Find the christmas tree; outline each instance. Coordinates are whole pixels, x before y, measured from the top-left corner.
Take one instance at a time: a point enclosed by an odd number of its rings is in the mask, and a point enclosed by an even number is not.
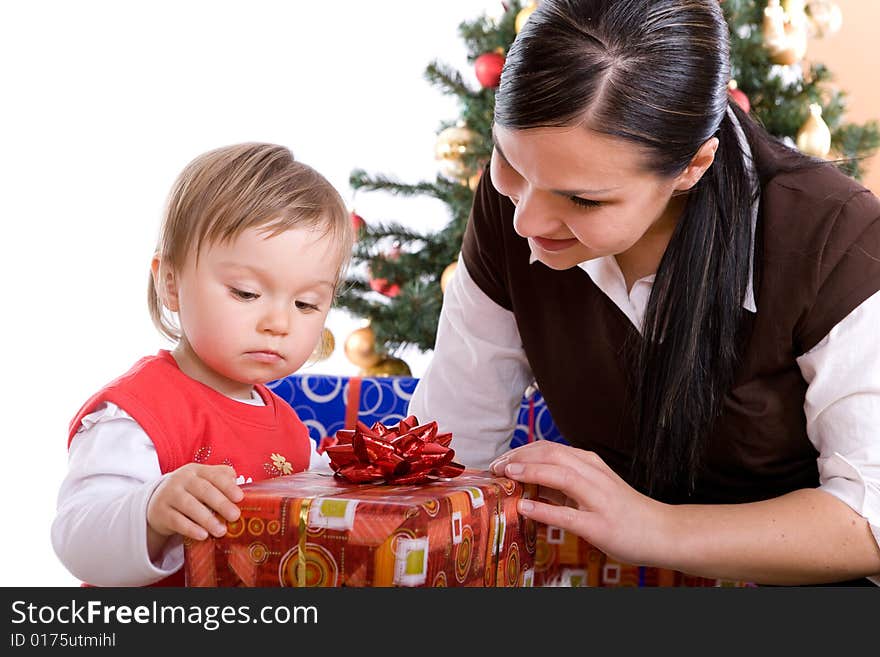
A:
[[[460,25],[459,31],[481,87],[472,89],[459,72],[436,60],[426,68],[426,79],[444,94],[456,96],[461,114],[440,126],[434,156],[440,165],[436,180],[410,183],[358,170],[351,172],[350,183],[354,190],[379,191],[403,196],[428,195],[447,204],[450,218],[444,229],[428,234],[400,224],[351,215],[359,230],[352,271],[338,304],[353,315],[369,319],[369,326],[356,331],[346,339],[346,355],[368,375],[409,374],[407,366],[392,355],[401,347],[413,345],[424,351],[433,348],[445,282],[454,271],[476,184],[492,150],[491,133],[495,93],[506,53],[519,30],[540,2],[505,1],[496,16],[483,15]],[[731,34],[731,97],[776,136],[811,156],[831,159],[848,174],[861,179],[864,160],[880,145],[880,127],[874,121],[861,125],[845,123],[846,93],[829,87],[833,74],[823,64],[809,61],[807,54],[810,39],[831,36],[839,29],[843,15],[832,0],[720,0]]]

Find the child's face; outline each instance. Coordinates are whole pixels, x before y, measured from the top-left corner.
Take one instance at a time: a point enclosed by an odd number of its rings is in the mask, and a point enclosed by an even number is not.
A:
[[[263,383],[289,375],[301,367],[316,347],[332,300],[339,259],[338,249],[332,239],[314,230],[302,228],[292,229],[272,237],[257,227],[245,231],[232,242],[204,247],[198,261],[192,256],[176,278],[176,304],[183,338],[174,354],[182,354],[190,375],[225,394],[246,397],[254,383]]]

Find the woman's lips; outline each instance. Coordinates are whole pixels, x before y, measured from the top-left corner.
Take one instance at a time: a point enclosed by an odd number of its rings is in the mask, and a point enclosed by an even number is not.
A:
[[[573,246],[579,242],[576,238],[565,239],[561,240],[555,239],[550,239],[538,237],[531,237],[532,241],[542,250],[548,252],[558,252],[564,250]]]

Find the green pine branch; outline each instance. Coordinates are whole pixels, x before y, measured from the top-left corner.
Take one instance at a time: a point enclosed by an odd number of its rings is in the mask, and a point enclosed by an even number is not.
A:
[[[862,125],[844,125],[832,133],[832,145],[835,151],[839,152],[843,160],[839,165],[842,170],[849,175],[861,180],[865,172],[865,160],[875,154],[880,146],[880,124],[876,121],[870,121]]]
[[[474,93],[467,85],[459,72],[449,68],[444,64],[438,61],[435,61],[429,64],[424,74],[424,76],[431,85],[437,88],[446,95],[453,95],[461,97],[469,97]]]
[[[442,200],[452,193],[450,189],[454,183],[439,176],[434,182],[404,183],[394,178],[383,175],[372,175],[360,169],[355,169],[350,175],[349,182],[353,189],[371,191],[385,191],[400,196],[409,196],[428,195]]]

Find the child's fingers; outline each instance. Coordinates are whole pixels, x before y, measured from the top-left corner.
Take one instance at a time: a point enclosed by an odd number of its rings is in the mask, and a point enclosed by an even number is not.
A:
[[[210,507],[191,490],[190,494],[185,496],[177,501],[172,510],[176,511],[194,523],[203,528],[218,538],[226,533],[226,524],[218,519]],[[211,489],[227,503],[234,507],[230,502],[211,486]],[[204,482],[209,486],[209,482]]]
[[[180,528],[185,527],[187,531],[184,535],[202,540],[209,533],[219,537],[226,533],[226,521],[235,521],[240,517],[240,510],[229,498],[240,500],[244,495],[235,483],[235,472],[231,467],[223,465],[210,466],[198,464],[187,464],[174,472],[157,488],[148,506],[147,519],[150,526],[161,534],[166,535],[172,532],[181,533]],[[193,526],[200,527],[201,533],[193,534]],[[173,517],[176,525],[170,525]]]
[[[226,498],[232,502],[240,502],[244,495],[241,489],[236,483],[236,475],[234,469],[229,466],[221,465],[216,466],[205,466],[201,473],[203,477],[211,482]],[[233,521],[236,518],[228,518]]]
[[[210,510],[214,511],[228,521],[236,521],[240,515],[240,511],[237,506],[228,499],[228,497],[209,480],[201,478],[192,481],[187,489],[199,502]]]
[[[209,537],[209,533],[205,528],[194,522],[184,514],[170,508],[165,524],[174,533],[197,540],[204,540]]]

